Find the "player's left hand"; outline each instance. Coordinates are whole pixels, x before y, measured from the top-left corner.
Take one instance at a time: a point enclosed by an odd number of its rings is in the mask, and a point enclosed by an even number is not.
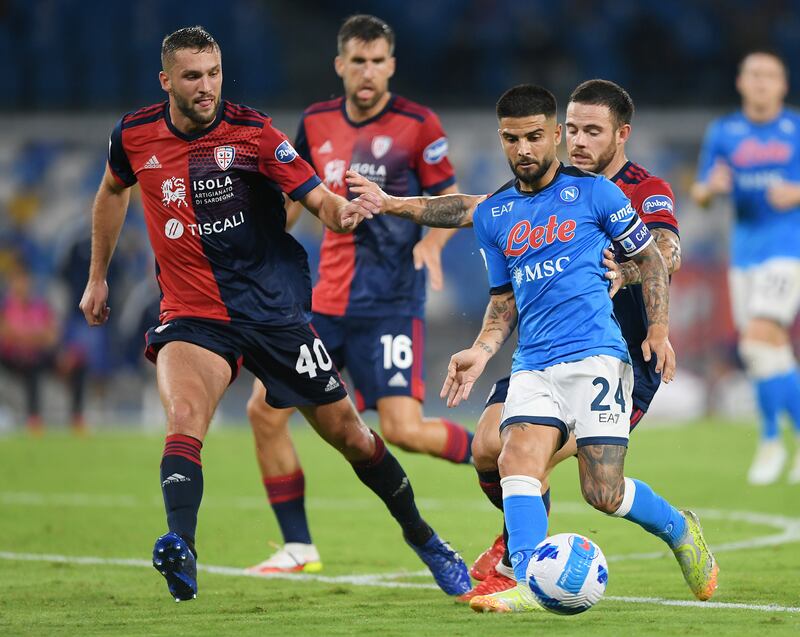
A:
[[[365,219],[372,219],[374,215],[379,214],[380,210],[380,203],[374,194],[370,193],[365,193],[355,199],[348,201],[346,205],[342,206],[340,210],[340,223],[343,229],[351,230],[355,228],[359,223]]]
[[[467,400],[473,386],[483,371],[490,356],[486,351],[476,347],[472,347],[454,354],[449,363],[447,376],[440,394],[441,399],[446,399],[447,407],[455,407],[463,400]]]
[[[443,289],[444,279],[441,264],[441,257],[442,245],[434,238],[432,238],[430,234],[426,234],[414,247],[412,252],[414,261],[414,266],[416,270],[420,270],[424,267],[427,268],[428,272],[431,289],[435,291],[440,291]]]
[[[784,211],[800,205],[800,184],[789,182],[779,182],[769,187],[766,194],[769,203],[778,210]]]
[[[615,259],[614,254],[610,249],[606,248],[603,252],[604,260],[603,258],[602,264],[608,271],[604,274],[605,278],[611,281],[611,286],[609,292],[610,298],[613,298],[615,295],[623,285],[623,278],[621,268]]]
[[[676,358],[675,353],[668,338],[668,331],[666,327],[662,325],[651,325],[648,329],[647,335],[642,345],[643,356],[645,361],[649,362],[654,354],[656,357],[656,364],[655,371],[661,374],[663,383],[670,383],[674,378],[676,367]]]

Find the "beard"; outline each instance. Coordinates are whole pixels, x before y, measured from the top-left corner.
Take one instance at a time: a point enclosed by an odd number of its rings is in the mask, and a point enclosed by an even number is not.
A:
[[[367,99],[361,99],[357,96],[357,92],[352,95],[352,102],[360,111],[368,111],[374,107],[383,97],[386,93],[386,91],[380,92],[376,90],[373,90],[373,94],[371,98]]]
[[[199,126],[206,126],[212,123],[215,119],[217,114],[219,103],[219,97],[214,98],[214,106],[208,114],[201,113],[197,110],[193,100],[186,100],[173,91],[170,92],[176,106],[181,113],[191,121]]]
[[[530,186],[535,185],[550,168],[554,160],[553,158],[549,158],[543,160],[537,164],[527,164],[527,166],[536,166],[532,171],[525,171],[519,170],[517,166],[509,159],[509,166],[516,177],[523,183]]]

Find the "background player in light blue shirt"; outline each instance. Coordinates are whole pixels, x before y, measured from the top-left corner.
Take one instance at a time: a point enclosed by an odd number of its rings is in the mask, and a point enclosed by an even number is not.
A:
[[[434,226],[473,225],[489,270],[491,300],[479,335],[472,347],[452,356],[442,393],[451,407],[466,399],[489,359],[500,349],[519,321],[519,342],[500,428],[503,448],[499,461],[509,548],[518,586],[512,590],[473,598],[469,604],[476,610],[510,612],[538,609],[526,581],[527,566],[534,548],[547,536],[547,518],[540,485],[551,459],[573,430],[577,439],[581,485],[584,498],[598,510],[634,521],[672,547],[694,595],[707,600],[716,588],[717,567],[704,542],[696,515],[678,511],[644,483],[624,476],[633,380],[627,347],[613,315],[601,253],[614,239],[639,268],[650,327],[642,347],[646,361],[655,355],[665,382],[674,375],[675,360],[668,338],[668,277],[664,261],[647,229],[620,189],[605,178],[561,165],[555,157],[562,130],[556,119],[556,100],[548,90],[524,84],[507,91],[496,104],[502,145],[515,178],[488,198],[453,195],[430,198],[390,198],[376,187],[366,187],[356,174],[348,173],[352,191],[363,196],[374,195],[382,211]]]
[[[708,205],[716,195],[730,194],[735,208],[735,222],[731,241],[729,278],[733,315],[740,336],[739,353],[748,374],[754,383],[762,425],[762,437],[747,479],[753,484],[770,484],[778,479],[787,460],[787,453],[780,440],[778,420],[783,411],[790,414],[800,436],[800,377],[791,344],[789,331],[800,306],[800,114],[783,107],[788,86],[785,62],[770,52],[752,52],[741,63],[736,85],[742,99],[742,110],[712,122],[707,132],[699,159],[698,182],[692,187],[692,197],[701,205]],[[789,476],[789,482],[800,483],[800,448]]]

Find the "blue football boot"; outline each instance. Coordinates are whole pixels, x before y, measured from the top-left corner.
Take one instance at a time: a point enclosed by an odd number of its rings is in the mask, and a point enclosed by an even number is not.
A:
[[[177,602],[196,598],[197,592],[197,575],[196,558],[183,538],[173,532],[169,532],[156,540],[153,550],[153,566],[164,576],[167,581],[169,592]]]
[[[435,532],[430,539],[422,546],[415,546],[406,540],[409,545],[417,554],[430,570],[437,584],[446,594],[454,596],[462,595],[471,589],[471,582],[467,566],[459,554],[451,548],[449,544],[441,539]]]

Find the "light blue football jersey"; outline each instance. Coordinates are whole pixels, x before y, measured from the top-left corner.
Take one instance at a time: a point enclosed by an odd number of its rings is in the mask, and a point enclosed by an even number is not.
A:
[[[771,122],[757,123],[750,121],[741,111],[716,120],[709,126],[702,147],[698,169],[698,181],[705,182],[713,165],[720,160],[729,165],[733,173],[733,188],[732,197],[736,213],[736,220],[731,243],[731,264],[737,267],[748,267],[776,257],[800,258],[800,206],[784,211],[776,210],[767,200],[767,191],[771,185],[781,181],[800,182],[800,115],[790,110],[783,110],[779,116]]]
[[[514,355],[512,371],[539,370],[557,363],[574,361],[595,355],[607,354],[629,362],[628,350],[614,315],[601,252],[616,239],[630,257],[643,249],[653,239],[622,191],[608,179],[562,165],[554,180],[536,194],[519,191],[516,181],[509,182],[479,205],[474,214],[474,230],[486,263],[492,294],[513,289],[519,315],[517,348]]]

